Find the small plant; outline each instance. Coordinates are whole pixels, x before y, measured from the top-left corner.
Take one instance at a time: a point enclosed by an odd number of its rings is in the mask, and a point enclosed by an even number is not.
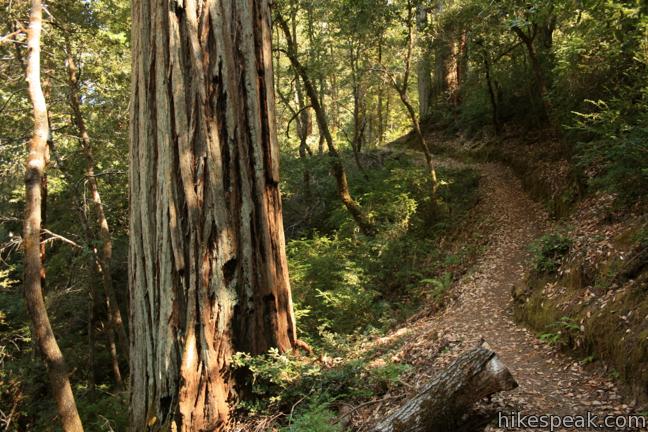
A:
[[[453,279],[453,274],[449,272],[445,272],[440,276],[436,278],[426,278],[421,280],[420,283],[426,286],[431,286],[432,288],[428,294],[435,302],[439,302],[452,285]]]
[[[375,389],[377,393],[384,393],[399,383],[402,375],[412,369],[411,366],[406,364],[392,363],[388,363],[383,366],[377,367],[369,370],[369,378],[368,380],[371,387]]]
[[[552,345],[558,344],[561,340],[562,338],[562,334],[558,332],[548,332],[540,334],[539,338],[540,340],[549,344]]]
[[[560,261],[570,250],[572,242],[569,238],[557,233],[553,233],[542,236],[531,245],[530,249],[533,255],[533,268],[540,273],[553,273],[557,271],[560,265]]]
[[[336,416],[334,412],[330,410],[329,403],[317,400],[309,403],[305,409],[298,411],[296,415],[290,417],[289,424],[281,429],[281,432],[343,432],[342,426],[335,423]]]
[[[560,320],[549,325],[548,327],[556,330],[543,333],[539,335],[539,339],[552,345],[558,345],[563,346],[568,344],[571,337],[576,333],[580,332],[581,328],[579,324],[571,317],[563,316]]]
[[[310,364],[288,355],[280,353],[277,348],[271,348],[266,355],[254,356],[247,353],[239,352],[232,356],[232,368],[242,370],[248,370],[248,384],[255,399],[244,402],[238,407],[251,412],[263,412],[273,405],[280,405],[284,403],[288,403],[304,390],[297,385],[300,380],[320,373],[320,368],[316,365]]]
[[[593,363],[596,359],[597,358],[593,355],[589,355],[581,360],[580,363],[583,365],[585,365]]]

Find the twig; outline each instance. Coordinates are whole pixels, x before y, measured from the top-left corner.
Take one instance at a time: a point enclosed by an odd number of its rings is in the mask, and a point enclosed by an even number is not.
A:
[[[306,397],[307,396],[305,396],[300,399],[294,404],[292,405],[291,410],[289,416],[288,425],[290,426],[292,423],[293,414],[295,409]]]
[[[17,30],[4,36],[0,38],[0,44],[2,44],[7,41],[13,38],[13,37],[22,33],[22,30]]]
[[[71,245],[72,246],[76,248],[82,249],[83,247],[74,241],[60,235],[52,232],[49,230],[43,228],[41,231],[45,234],[47,234],[51,237],[40,242],[43,244],[47,243],[49,241],[59,240]]]

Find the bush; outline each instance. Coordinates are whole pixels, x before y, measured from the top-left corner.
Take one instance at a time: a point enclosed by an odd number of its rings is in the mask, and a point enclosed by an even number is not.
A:
[[[569,238],[556,233],[552,233],[543,236],[533,242],[530,248],[533,255],[533,268],[536,272],[543,273],[553,273],[557,271],[560,265],[560,261],[570,250],[572,242]]]
[[[622,204],[631,204],[637,200],[645,200],[648,189],[648,169],[646,162],[648,155],[648,113],[635,123],[624,115],[624,110],[619,106],[623,104],[620,100],[613,100],[609,103],[602,101],[590,101],[594,108],[593,112],[587,113],[576,113],[579,118],[575,128],[590,135],[591,140],[579,143],[576,148],[577,152],[577,162],[592,186],[598,189],[608,190],[617,194]]]
[[[310,334],[316,334],[322,329],[332,328],[341,333],[348,333],[372,321],[374,314],[374,303],[379,293],[370,287],[365,271],[358,259],[353,240],[336,237],[314,236],[315,237],[289,241],[287,248],[293,297],[298,315],[300,330]]]
[[[306,409],[299,410],[295,415],[291,417],[289,425],[280,429],[283,432],[343,432],[342,426],[336,423],[336,415],[329,408],[328,402],[324,402],[314,401],[307,405]]]

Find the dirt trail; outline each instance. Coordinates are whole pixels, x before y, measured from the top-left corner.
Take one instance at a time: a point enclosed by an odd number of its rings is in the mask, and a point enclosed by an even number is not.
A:
[[[442,312],[426,318],[417,319],[408,326],[404,357],[418,357],[413,352],[427,350],[422,340],[440,338],[451,341],[450,352],[435,361],[434,368],[439,367],[469,347],[474,346],[482,336],[509,368],[519,384],[519,389],[493,397],[493,401],[497,409],[505,412],[519,411],[525,414],[547,414],[566,415],[583,414],[588,411],[603,415],[627,413],[631,408],[624,403],[616,386],[599,373],[583,369],[579,363],[539,340],[528,330],[513,320],[511,313],[511,287],[523,283],[529,243],[549,225],[548,218],[542,206],[532,201],[522,189],[519,181],[510,170],[498,164],[478,164],[471,166],[481,172],[479,213],[491,219],[492,227],[487,249],[471,272],[462,277],[453,288],[458,298]],[[439,160],[440,164],[457,165],[454,160]],[[501,430],[491,424],[485,430]]]

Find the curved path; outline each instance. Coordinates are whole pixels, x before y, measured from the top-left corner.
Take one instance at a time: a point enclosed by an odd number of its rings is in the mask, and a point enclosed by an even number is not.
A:
[[[578,362],[537,339],[533,333],[514,321],[511,315],[511,287],[524,283],[528,244],[549,226],[547,215],[540,205],[532,201],[522,189],[519,181],[507,167],[492,163],[470,165],[481,172],[479,213],[490,220],[489,240],[486,250],[471,271],[460,279],[453,288],[456,298],[443,312],[414,320],[405,328],[398,332],[406,341],[400,355],[402,361],[410,361],[430,354],[429,341],[443,339],[451,349],[428,366],[438,369],[461,352],[473,346],[482,338],[496,351],[518,382],[519,389],[493,396],[494,409],[505,412],[519,411],[523,414],[543,414],[566,415],[584,414],[588,411],[602,415],[617,415],[629,412],[631,408],[623,401],[616,386],[594,369],[584,369]],[[455,160],[438,160],[439,164],[460,165]],[[486,431],[502,430],[491,422]],[[549,430],[517,428],[516,430]],[[601,429],[596,430],[633,430],[629,429]]]

